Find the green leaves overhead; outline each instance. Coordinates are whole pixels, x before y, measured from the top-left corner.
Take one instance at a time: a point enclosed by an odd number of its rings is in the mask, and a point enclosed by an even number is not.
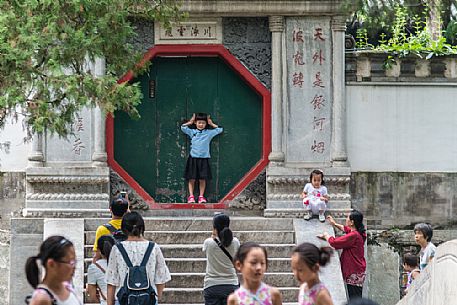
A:
[[[183,17],[175,1],[119,0],[0,0],[0,105],[2,112],[13,115],[20,112],[25,115],[27,127],[30,132],[41,132],[45,130],[56,133],[61,136],[67,136],[70,131],[70,126],[78,110],[85,106],[99,105],[105,112],[111,113],[117,110],[123,110],[135,117],[139,117],[136,108],[141,99],[141,93],[137,84],[117,84],[118,79],[130,69],[139,74],[148,66],[136,67],[142,56],[142,50],[135,49],[131,42],[136,35],[132,23],[137,18],[160,21],[166,24]],[[94,77],[94,66],[90,64],[97,58],[106,58],[106,76]],[[4,119],[0,119],[0,125],[4,124]]]

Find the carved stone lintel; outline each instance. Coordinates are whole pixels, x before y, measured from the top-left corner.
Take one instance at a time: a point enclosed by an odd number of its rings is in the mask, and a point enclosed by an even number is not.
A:
[[[27,176],[27,182],[32,183],[68,183],[83,184],[106,183],[110,182],[108,177],[101,177],[79,176]]]
[[[284,30],[284,17],[282,16],[270,16],[269,19],[269,27],[271,32],[283,32]]]
[[[91,193],[36,193],[28,194],[26,196],[26,200],[54,200],[63,201],[72,200],[70,201],[79,200],[88,200],[92,201],[99,200],[109,200],[109,195],[102,193],[97,194]]]

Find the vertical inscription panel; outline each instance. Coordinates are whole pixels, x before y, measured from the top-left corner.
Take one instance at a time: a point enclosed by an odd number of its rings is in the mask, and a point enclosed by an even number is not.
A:
[[[91,109],[85,108],[79,112],[72,125],[72,134],[68,135],[67,140],[54,135],[49,135],[46,137],[45,152],[45,158],[47,162],[90,162],[93,151],[93,134],[92,129],[93,121],[93,117]]]
[[[288,107],[289,111],[288,120],[286,162],[302,163],[301,162],[311,163],[330,162],[331,120],[332,99],[331,90],[332,86],[331,69],[332,60],[331,51],[331,41],[330,18],[287,18],[285,35],[286,43],[287,80]]]

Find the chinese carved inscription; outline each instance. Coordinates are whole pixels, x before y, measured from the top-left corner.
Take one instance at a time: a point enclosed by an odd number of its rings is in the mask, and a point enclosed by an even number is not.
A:
[[[331,136],[330,120],[331,110],[331,61],[331,41],[330,18],[288,18],[286,22],[286,41],[288,76],[289,107],[291,111],[291,117],[289,129],[289,154],[288,159],[292,161],[309,162],[323,162],[331,160],[329,148]],[[301,149],[297,149],[295,145],[299,145]]]

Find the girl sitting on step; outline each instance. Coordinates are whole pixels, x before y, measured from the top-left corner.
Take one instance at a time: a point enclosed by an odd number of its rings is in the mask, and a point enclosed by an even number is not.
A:
[[[251,242],[247,242],[242,244],[235,256],[234,261],[236,269],[243,274],[243,283],[239,289],[238,289],[228,297],[228,305],[282,305],[282,297],[279,290],[266,284],[262,281],[267,268],[267,253],[265,248],[256,243]]]
[[[304,219],[307,220],[311,219],[312,215],[319,214],[319,222],[325,222],[325,216],[324,214],[327,207],[326,204],[328,202],[329,198],[327,189],[324,185],[324,173],[320,170],[313,170],[310,174],[309,178],[309,182],[305,186],[302,193],[303,203],[305,210]]]
[[[310,243],[302,243],[293,250],[291,260],[291,264],[294,275],[296,279],[300,284],[298,303],[300,305],[333,305],[332,299],[328,290],[324,284],[320,281],[319,277],[320,267],[326,265],[329,261],[333,251],[330,247],[323,247],[319,248]]]

